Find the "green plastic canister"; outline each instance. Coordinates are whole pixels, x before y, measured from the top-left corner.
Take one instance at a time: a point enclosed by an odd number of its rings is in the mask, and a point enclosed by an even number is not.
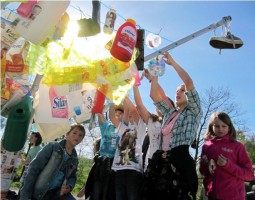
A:
[[[28,96],[24,96],[22,100],[10,110],[7,120],[3,136],[2,143],[4,149],[11,152],[15,152],[21,150],[24,146],[27,139],[27,136],[28,130],[30,126],[32,115],[33,117],[34,110],[32,106],[32,99]]]

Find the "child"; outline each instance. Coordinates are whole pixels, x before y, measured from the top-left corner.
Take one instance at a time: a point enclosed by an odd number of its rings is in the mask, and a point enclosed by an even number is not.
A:
[[[127,126],[122,123],[117,123],[113,121],[113,124],[117,127],[117,132],[120,138],[117,150],[116,150],[112,166],[112,168],[115,172],[115,180],[116,200],[141,200],[141,189],[143,177],[142,147],[142,143],[145,136],[146,127],[138,112],[136,108],[127,96],[124,101],[124,110],[123,119],[125,124],[129,124]]]
[[[29,149],[25,159],[21,159],[21,161],[24,166],[21,178],[20,177],[20,182],[23,183],[24,179],[26,176],[29,164],[36,156],[38,153],[42,148],[40,144],[42,143],[42,138],[40,133],[38,132],[32,132],[30,137],[29,140]]]
[[[111,168],[116,149],[119,141],[119,137],[117,134],[116,126],[108,121],[103,114],[98,113],[98,117],[99,125],[101,133],[101,137],[100,146],[98,147],[97,154],[94,158],[94,163],[89,173],[89,175],[84,187],[79,193],[77,197],[82,197],[85,193],[85,199],[89,198],[95,200],[115,200],[115,187],[114,183],[115,175]],[[116,124],[120,123],[122,120],[124,112],[124,109],[122,105],[116,106],[112,104],[109,110],[109,115],[110,121]]]
[[[222,112],[214,112],[211,116],[207,129],[205,136],[205,143],[202,148],[201,158],[200,165],[200,171],[204,178],[203,184],[204,184],[206,194],[210,200],[215,200],[219,199],[224,200],[245,200],[245,188],[244,181],[248,181],[253,179],[254,175],[253,174],[252,165],[244,146],[240,142],[236,141],[236,131],[232,123],[230,117],[226,113]]]
[[[189,152],[189,147],[195,139],[195,135],[202,115],[202,111],[199,96],[195,88],[193,81],[189,75],[172,57],[168,52],[164,52],[162,58],[166,64],[171,65],[184,83],[176,88],[175,101],[176,108],[166,102],[166,94],[162,87],[161,95],[158,94],[161,87],[158,81],[158,77],[154,75],[151,79],[151,86],[150,95],[155,105],[160,111],[163,116],[162,128],[160,141],[159,150],[155,152],[147,167],[147,179],[150,179],[152,184],[146,192],[148,197],[147,199],[157,200],[166,199],[179,199],[192,200],[196,199],[196,194],[198,186],[198,182],[195,163]],[[147,78],[150,74],[145,70],[145,77]]]
[[[66,133],[66,139],[59,142],[51,142],[46,145],[38,154],[33,161],[29,165],[28,173],[24,181],[24,184],[20,192],[20,199],[24,200],[31,199],[41,199],[45,200],[48,199],[71,200],[75,200],[75,199],[70,192],[74,188],[76,181],[76,175],[78,164],[78,160],[76,151],[74,147],[81,142],[85,135],[85,128],[81,125],[75,125],[71,127],[70,131]]]

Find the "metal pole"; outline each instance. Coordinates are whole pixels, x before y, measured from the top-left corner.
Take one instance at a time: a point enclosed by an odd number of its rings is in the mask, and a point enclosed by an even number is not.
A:
[[[212,24],[207,27],[200,30],[192,34],[177,41],[159,50],[144,57],[144,60],[145,62],[151,59],[156,57],[161,54],[161,52],[169,51],[170,50],[176,47],[193,39],[199,36],[204,34],[205,33],[215,29],[218,27],[223,25],[232,20],[231,16],[226,16],[228,17],[223,17],[220,21],[214,24]]]

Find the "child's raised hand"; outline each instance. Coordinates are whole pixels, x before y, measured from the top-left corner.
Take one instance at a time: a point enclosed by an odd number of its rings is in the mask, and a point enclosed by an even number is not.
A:
[[[221,166],[225,166],[227,164],[228,160],[228,159],[221,154],[218,156],[217,165]]]
[[[148,69],[144,69],[144,71],[142,75],[142,77],[146,77],[150,82],[152,80],[152,76],[149,72]]]
[[[165,62],[166,64],[171,65],[175,64],[175,62],[171,55],[166,51],[162,53],[163,57],[162,58]]]

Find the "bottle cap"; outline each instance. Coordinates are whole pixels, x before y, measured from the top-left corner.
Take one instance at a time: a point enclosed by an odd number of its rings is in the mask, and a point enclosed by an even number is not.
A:
[[[136,21],[134,19],[130,18],[129,18],[125,21],[128,22],[129,22],[135,25],[136,25]]]

